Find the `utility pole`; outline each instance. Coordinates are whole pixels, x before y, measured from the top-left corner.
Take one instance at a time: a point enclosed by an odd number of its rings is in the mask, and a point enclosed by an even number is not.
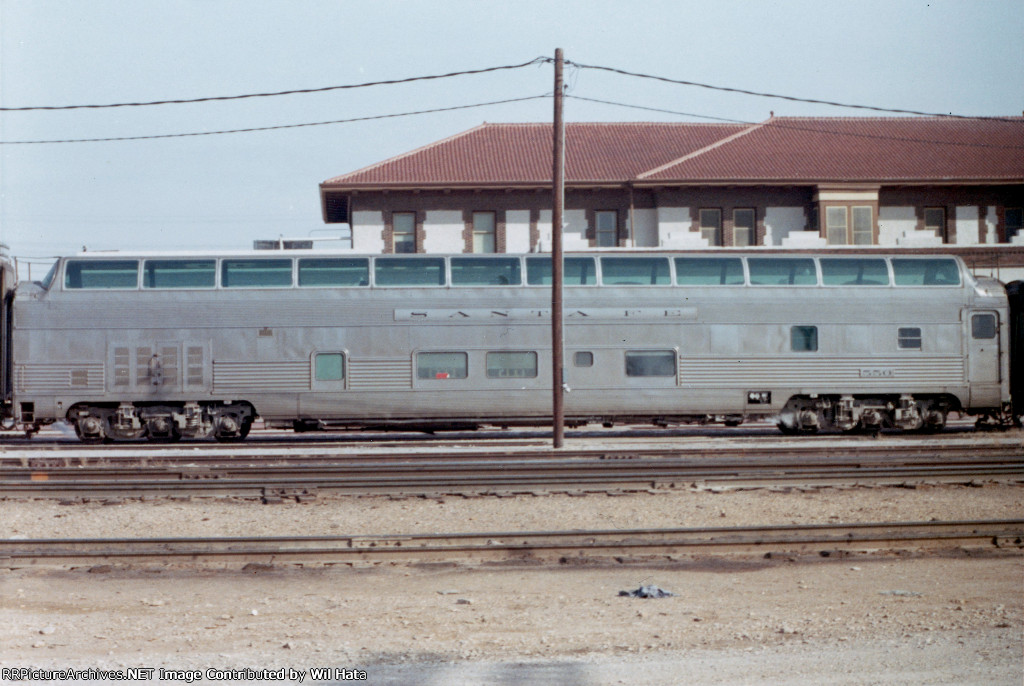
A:
[[[554,118],[552,244],[551,262],[552,266],[552,359],[553,389],[553,448],[563,448],[564,435],[563,312],[563,250],[562,246],[564,189],[564,143],[563,100],[563,51],[559,47],[555,52]]]

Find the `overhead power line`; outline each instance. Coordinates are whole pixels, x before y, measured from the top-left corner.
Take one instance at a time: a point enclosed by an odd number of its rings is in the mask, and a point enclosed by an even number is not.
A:
[[[663,82],[733,93],[805,103],[817,104],[895,114],[904,114],[961,119],[996,121],[1019,123],[1020,118],[988,117],[964,115],[948,113],[938,113],[863,105],[769,93],[715,85],[627,71],[615,68],[595,65],[588,65],[567,61],[566,64],[581,69],[589,69],[609,72],[627,76],[655,80]]]
[[[892,136],[846,131],[827,130],[810,126],[802,126],[786,120],[772,120],[771,126],[780,129],[817,133],[830,136],[838,136],[937,145],[978,148],[1019,149],[1024,150],[1024,146],[964,142],[949,140],[924,139],[902,136]],[[752,126],[761,122],[756,122],[718,117],[643,106],[573,95],[566,95],[567,98],[621,107],[725,122]],[[1016,123],[1022,123],[1019,119]]]
[[[192,137],[219,135],[300,128],[402,117],[475,108],[503,104],[550,98],[550,94],[539,95],[449,107],[353,118],[318,122],[245,128],[215,131],[135,136],[80,139],[44,140],[0,141],[0,145],[16,145],[129,141]]]
[[[442,79],[460,76],[479,74],[504,70],[512,70],[546,62],[549,58],[539,57],[521,64],[499,66],[440,74],[370,82],[305,89],[223,96],[217,96],[187,99],[175,99],[141,102],[52,106],[0,107],[0,112],[115,108],[126,107],[139,107],[159,105],[196,103],[282,96],[287,95],[317,93],[340,90],[409,83],[413,82]]]

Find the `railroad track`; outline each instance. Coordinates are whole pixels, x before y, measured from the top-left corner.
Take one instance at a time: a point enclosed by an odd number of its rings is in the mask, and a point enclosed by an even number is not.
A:
[[[625,491],[672,487],[748,487],[790,485],[901,484],[925,482],[964,483],[979,481],[1024,482],[1024,457],[1016,445],[1000,444],[974,447],[937,446],[894,453],[893,447],[861,446],[834,449],[824,456],[820,448],[736,449],[705,450],[656,448],[625,451],[594,450],[527,452],[402,453],[365,455],[259,455],[227,459],[223,454],[201,461],[149,457],[145,459],[78,458],[78,465],[57,459],[58,464],[15,458],[18,466],[0,466],[0,497],[119,497],[149,495],[198,495],[274,499],[311,497],[319,493],[356,494],[400,493],[411,494],[520,493],[559,490],[582,491]]]
[[[1020,554],[1024,546],[1024,520],[978,520],[735,527],[531,532],[500,532],[445,534],[216,538],[73,539],[0,540],[0,567],[163,564],[200,566],[213,565],[239,568],[245,565],[304,564],[322,565],[355,563],[465,561],[484,562],[531,561],[568,563],[602,559],[620,562],[659,559],[663,561],[728,554],[770,556],[788,554],[811,554],[822,557],[913,550],[945,551],[960,549]]]
[[[92,447],[65,443],[0,441],[0,467],[48,467],[106,465],[209,464],[330,462],[340,460],[419,460],[442,454],[449,459],[470,461],[496,458],[545,459],[599,458],[608,460],[647,457],[701,457],[713,452],[717,458],[741,458],[762,456],[774,459],[828,455],[891,456],[895,454],[913,456],[954,457],[978,453],[1009,456],[1024,454],[1024,439],[1018,431],[1011,434],[974,434],[968,437],[947,435],[922,437],[897,434],[872,441],[864,437],[808,436],[797,440],[776,435],[756,438],[688,437],[684,440],[667,439],[661,434],[617,440],[601,439],[594,447],[584,440],[582,446],[553,450],[548,443],[529,440],[505,441],[410,441],[399,443],[360,443],[325,441],[308,442],[298,438],[292,441],[262,442],[228,445],[209,442],[171,445],[141,443]]]

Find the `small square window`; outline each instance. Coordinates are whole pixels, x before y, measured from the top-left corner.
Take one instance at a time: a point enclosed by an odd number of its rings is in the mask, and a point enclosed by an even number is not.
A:
[[[972,337],[975,339],[994,339],[996,336],[996,318],[994,314],[977,314],[972,316]]]
[[[342,353],[320,353],[315,356],[315,378],[319,381],[339,381],[345,379],[344,357]]]
[[[917,327],[902,327],[898,329],[898,349],[915,349],[920,350],[922,347],[922,340],[921,329]]]
[[[818,350],[818,334],[816,326],[793,326],[791,329],[791,349],[795,352],[813,352]]]
[[[574,354],[574,366],[579,367],[592,367],[594,363],[593,353],[588,351],[581,351]]]

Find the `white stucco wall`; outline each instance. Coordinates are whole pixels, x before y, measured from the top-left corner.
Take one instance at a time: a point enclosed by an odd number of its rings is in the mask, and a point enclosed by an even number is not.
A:
[[[659,245],[658,234],[658,223],[657,210],[653,209],[637,209],[632,212],[633,243],[628,247],[656,247]]]
[[[997,206],[988,206],[985,217],[984,242],[990,244],[998,243],[997,225],[998,226]]]
[[[563,215],[563,224],[562,247],[564,251],[589,249],[589,243],[586,238],[586,214],[584,210],[564,210]],[[539,244],[538,249],[542,252],[551,252],[552,210],[541,210],[538,219]]]
[[[902,206],[898,207],[880,207],[878,216],[879,236],[878,245],[896,246],[904,236],[915,232],[917,221],[916,212],[914,206]]]
[[[665,248],[697,248],[708,247],[708,241],[702,238],[700,232],[691,231],[692,221],[691,209],[687,207],[660,207],[656,209],[658,245]]]
[[[461,253],[465,251],[465,242],[463,237],[464,225],[462,212],[457,210],[436,210],[426,212],[423,224],[423,250],[427,253]]]
[[[806,227],[806,221],[803,207],[767,207],[764,221],[765,231],[764,246],[783,246],[783,240],[788,237],[791,232],[802,232]]]
[[[565,226],[563,236],[563,249],[567,251],[576,250],[584,250],[589,249],[589,242],[586,237],[587,226],[585,210],[565,210],[563,216]]]
[[[384,227],[383,213],[379,211],[358,211],[352,213],[352,248],[354,252],[363,253],[380,253],[384,251],[383,231]]]
[[[514,210],[505,212],[505,235],[506,253],[524,253],[530,251],[530,210]]]
[[[956,245],[978,245],[978,235],[979,207],[975,206],[956,206],[955,211],[956,239]]]

